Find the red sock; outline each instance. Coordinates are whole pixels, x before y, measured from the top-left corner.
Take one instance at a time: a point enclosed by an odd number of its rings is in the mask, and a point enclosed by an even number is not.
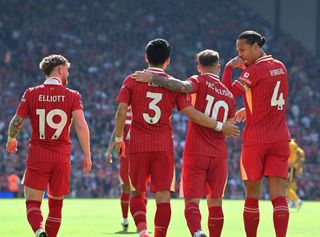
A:
[[[220,237],[222,230],[224,222],[224,216],[223,211],[221,206],[215,206],[209,208],[208,225],[210,236],[219,237]]]
[[[259,222],[259,200],[255,198],[251,198],[247,197],[245,201],[245,203],[243,215],[245,229],[247,237],[256,237],[257,235],[257,230]]]
[[[191,233],[192,236],[196,231],[201,230],[201,215],[198,204],[193,202],[187,202],[185,205],[185,216],[190,233]]]
[[[130,210],[136,225],[138,232],[140,232],[147,229],[146,218],[146,210],[145,201],[143,197],[139,196],[132,196],[130,200]]]
[[[43,218],[42,213],[40,208],[41,204],[41,201],[29,200],[25,202],[27,203],[26,204],[27,218],[30,225],[34,232],[36,232],[39,228],[43,228]]]
[[[48,199],[49,209],[49,213],[46,222],[45,227],[46,231],[50,237],[56,237],[60,227],[61,223],[61,215],[62,217],[61,211],[62,213],[63,200],[57,200],[49,198]]]
[[[288,224],[289,218],[289,214],[288,205],[286,200],[285,197],[281,196],[278,196],[272,200],[273,208],[273,218],[274,226],[276,234],[276,237],[285,237],[286,235]]]
[[[122,216],[124,219],[128,217],[129,202],[130,198],[130,193],[126,193],[122,192],[120,200],[121,200],[121,204]]]
[[[170,222],[171,216],[171,208],[170,203],[159,203],[161,204],[157,204],[157,208],[154,221],[154,227],[155,225],[154,233],[154,237],[165,237],[167,232],[168,227]]]

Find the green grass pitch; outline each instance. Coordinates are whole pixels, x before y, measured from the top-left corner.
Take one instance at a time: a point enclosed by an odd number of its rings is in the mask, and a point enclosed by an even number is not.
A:
[[[120,225],[121,217],[120,203],[118,199],[68,199],[64,200],[63,219],[58,237],[113,237],[138,236],[131,216],[128,233],[123,233]],[[32,237],[34,236],[27,222],[25,215],[25,207],[23,199],[10,200],[4,199],[0,200],[0,237]],[[320,236],[320,223],[319,219],[320,207],[320,202],[305,202],[299,212],[291,211],[287,237],[307,237]],[[224,211],[225,219],[222,237],[245,237],[242,219],[243,201],[224,200]],[[172,216],[167,236],[190,236],[186,224],[184,217],[184,204],[183,200],[172,200]],[[264,201],[260,201],[260,223],[258,233],[258,237],[268,237],[275,236],[273,228],[272,215],[272,206],[270,202]],[[147,218],[149,230],[153,232],[153,219],[155,211],[155,202],[153,198],[148,201],[148,211]],[[206,202],[203,199],[201,203],[202,217],[202,226],[204,231],[208,233],[206,224],[207,216]],[[45,218],[47,215],[47,200],[44,200],[42,207]]]

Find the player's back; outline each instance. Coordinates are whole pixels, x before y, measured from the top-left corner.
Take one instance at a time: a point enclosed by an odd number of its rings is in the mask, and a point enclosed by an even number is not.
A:
[[[188,79],[191,82],[196,93],[192,94],[192,102],[195,108],[215,120],[223,123],[227,121],[227,119],[234,117],[235,111],[235,101],[232,94],[220,81],[218,76],[207,72],[206,74],[193,76]],[[226,157],[227,152],[224,135],[220,132],[216,132],[215,130],[201,126],[193,122],[189,121],[185,148],[184,153],[187,154],[197,154],[215,157]]]
[[[72,112],[78,109],[82,109],[80,94],[73,90],[67,88],[58,83],[51,83],[47,80],[44,84],[26,90],[18,109],[17,114],[23,117],[29,117],[32,125],[32,133],[30,141],[30,147],[41,149],[52,152],[70,155],[70,127],[72,119]]]
[[[129,76],[126,79],[124,83],[124,87],[127,87],[130,92],[130,101],[128,102],[131,106],[133,115],[130,136],[130,152],[165,151],[172,151],[173,147],[172,142],[172,136],[171,115],[176,105],[181,107],[186,105],[186,96],[181,94],[172,92],[151,83],[139,83]],[[150,71],[165,77],[171,77],[161,69],[151,68]],[[121,90],[117,100],[120,102],[124,95]]]
[[[244,141],[245,145],[269,143],[284,141],[289,141],[290,138],[286,122],[286,108],[288,93],[288,80],[285,66],[278,60],[274,59],[270,56],[265,56],[259,60],[247,70],[248,76],[253,73],[254,81],[254,85],[246,90],[246,96],[245,105],[248,112],[246,114],[246,125],[244,133]],[[246,80],[246,73],[244,73],[241,80]]]

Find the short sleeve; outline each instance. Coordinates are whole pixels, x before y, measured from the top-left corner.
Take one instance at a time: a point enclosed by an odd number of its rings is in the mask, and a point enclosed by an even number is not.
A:
[[[17,109],[16,114],[24,119],[26,119],[28,115],[29,110],[28,107],[28,101],[30,100],[29,95],[29,89],[27,89],[24,93],[22,97],[21,98],[19,105]]]
[[[177,108],[179,111],[189,106],[192,106],[191,101],[189,96],[185,94],[178,94],[176,98],[176,102]]]
[[[128,105],[132,104],[131,103],[131,95],[132,91],[131,89],[130,82],[132,81],[130,77],[127,77],[124,81],[116,99],[117,102],[120,103],[124,103]]]
[[[194,93],[198,91],[200,86],[200,77],[199,79],[198,75],[195,75],[190,77],[186,80],[188,81],[192,84],[193,92]]]
[[[73,105],[72,110],[73,111],[79,110],[83,110],[83,106],[81,96],[79,92],[75,92]]]

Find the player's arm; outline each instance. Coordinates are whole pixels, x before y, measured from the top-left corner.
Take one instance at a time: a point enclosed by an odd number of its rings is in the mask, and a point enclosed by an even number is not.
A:
[[[151,72],[147,71],[137,71],[131,76],[137,81],[147,83],[152,83],[167,89],[171,91],[181,93],[188,94],[193,92],[193,87],[191,82],[189,81],[184,81],[174,78],[168,78],[160,76],[156,74],[152,74]]]
[[[224,69],[224,72],[222,78],[222,83],[231,91],[235,98],[236,98],[242,94],[243,92],[243,90],[238,87],[233,83],[232,82],[232,72],[233,68],[236,68],[245,69],[245,64],[242,58],[238,56],[229,61],[226,65]]]
[[[16,113],[13,118],[11,120],[9,124],[8,132],[8,136],[7,140],[6,149],[9,153],[15,153],[17,150],[17,142],[16,137],[22,128],[23,127],[24,119],[18,115]]]
[[[90,136],[89,129],[87,123],[85,119],[83,110],[76,110],[72,112],[72,116],[74,121],[77,135],[81,146],[84,153],[84,164],[83,171],[86,173],[90,172],[92,165],[91,155],[90,148]]]
[[[112,132],[109,142],[107,150],[105,156],[107,162],[112,163],[112,151],[115,145],[114,138],[115,140],[115,128]]]
[[[181,110],[191,121],[200,125],[206,127],[214,129],[219,132],[222,132],[224,135],[229,136],[236,137],[240,135],[240,131],[239,127],[234,124],[235,123],[229,121],[225,123],[215,121],[194,108],[193,106],[190,106],[186,107]]]
[[[120,158],[121,154],[125,154],[125,147],[123,139],[123,133],[125,125],[126,115],[128,105],[125,103],[120,102],[115,116],[115,142],[117,154]]]

